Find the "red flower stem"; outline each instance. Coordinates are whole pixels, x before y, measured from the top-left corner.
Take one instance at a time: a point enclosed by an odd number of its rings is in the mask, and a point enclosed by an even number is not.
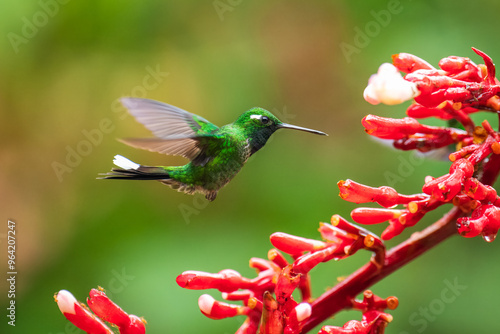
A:
[[[325,293],[312,303],[312,313],[303,328],[303,333],[306,333],[325,320],[340,311],[352,307],[352,300],[357,295],[398,269],[446,239],[451,236],[457,234],[456,225],[456,219],[464,215],[458,208],[454,208],[432,225],[420,232],[415,233],[407,240],[387,252],[385,262],[382,268],[377,267],[372,261],[366,264],[330,290]]]

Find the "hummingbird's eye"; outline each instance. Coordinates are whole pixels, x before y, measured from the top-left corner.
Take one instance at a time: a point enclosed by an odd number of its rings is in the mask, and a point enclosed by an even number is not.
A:
[[[270,122],[269,117],[265,116],[262,116],[261,119],[262,124],[268,124]]]

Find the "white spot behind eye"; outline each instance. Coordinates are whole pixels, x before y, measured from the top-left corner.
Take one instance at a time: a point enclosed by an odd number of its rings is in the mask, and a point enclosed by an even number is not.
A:
[[[262,115],[251,115],[250,118],[253,119],[259,119],[259,121],[262,117]]]

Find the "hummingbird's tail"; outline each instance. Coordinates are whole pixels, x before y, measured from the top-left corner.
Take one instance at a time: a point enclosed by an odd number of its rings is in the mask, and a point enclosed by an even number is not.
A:
[[[166,180],[170,179],[168,172],[164,169],[160,167],[148,166],[144,166],[136,163],[120,155],[116,155],[114,158],[113,163],[121,169],[113,168],[111,172],[102,174],[102,179],[120,179],[143,180]]]

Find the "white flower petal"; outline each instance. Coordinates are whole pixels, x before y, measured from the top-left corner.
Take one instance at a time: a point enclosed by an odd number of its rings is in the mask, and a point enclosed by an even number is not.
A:
[[[204,294],[200,296],[198,301],[199,307],[202,312],[206,314],[211,314],[212,308],[215,302],[214,298],[211,296],[207,294]]]
[[[79,302],[75,299],[75,298],[69,291],[65,290],[60,290],[56,296],[56,301],[58,305],[58,306],[62,313],[76,314],[75,309],[75,304]]]
[[[295,307],[295,309],[297,316],[297,320],[300,322],[310,317],[312,310],[311,305],[307,303],[304,302],[299,304]]]
[[[378,72],[370,77],[368,86],[365,89],[363,95],[366,101],[372,104],[376,104],[381,103],[389,105],[399,104],[408,100],[410,100],[419,95],[420,93],[415,84],[404,79],[394,65],[388,63],[384,63],[379,68]]]

